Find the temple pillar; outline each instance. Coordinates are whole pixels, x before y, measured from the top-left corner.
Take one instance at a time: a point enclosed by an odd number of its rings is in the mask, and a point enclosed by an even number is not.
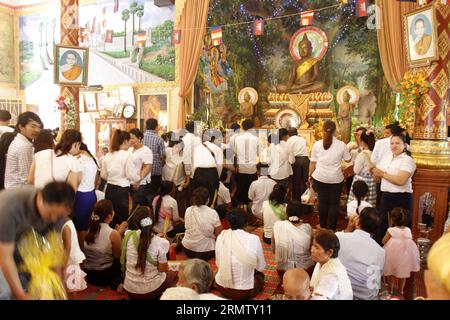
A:
[[[450,30],[450,5],[441,5],[440,1],[434,1],[436,12],[438,44],[438,53],[439,59],[429,66],[418,68],[411,68],[411,72],[422,72],[426,74],[430,84],[430,90],[420,100],[415,110],[415,124],[411,149],[412,155],[417,165],[417,170],[413,178],[414,199],[412,229],[414,238],[419,237],[419,223],[426,223],[428,228],[430,240],[435,241],[442,235],[444,224],[448,209],[448,192],[450,185],[450,143],[447,138],[447,108],[449,97],[449,90]]]
[[[60,13],[61,11],[60,22],[61,35],[60,44],[63,45],[78,47],[79,43],[79,21],[78,17],[79,13],[79,0],[60,0]],[[61,84],[61,95],[67,97],[72,97],[75,107],[76,120],[74,129],[80,130],[79,101],[79,87],[65,86]],[[62,114],[61,125],[62,132],[65,129],[64,114]]]

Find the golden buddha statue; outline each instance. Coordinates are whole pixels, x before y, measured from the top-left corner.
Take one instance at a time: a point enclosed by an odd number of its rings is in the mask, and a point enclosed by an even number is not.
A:
[[[295,63],[292,70],[288,84],[278,86],[277,91],[281,93],[303,93],[322,92],[325,86],[323,82],[318,81],[320,74],[318,63],[318,59],[312,57],[312,44],[305,33],[305,35],[299,44],[299,53],[301,58],[297,61]]]
[[[244,95],[244,101],[240,104],[241,114],[244,119],[252,119],[254,114],[254,105],[251,101],[251,97],[249,93],[247,91]]]

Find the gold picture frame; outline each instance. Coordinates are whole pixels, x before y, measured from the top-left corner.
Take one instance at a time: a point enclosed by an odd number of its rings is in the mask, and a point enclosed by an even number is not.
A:
[[[439,59],[438,44],[436,10],[433,4],[431,4],[412,11],[404,15],[404,25],[406,50],[408,61],[410,66],[426,66]]]
[[[63,45],[54,45],[54,59],[55,63],[54,72],[54,83],[60,85],[76,87],[84,86],[88,86],[88,76],[89,54],[89,49],[85,47],[79,47]]]
[[[138,126],[141,130],[145,130],[145,121],[149,118],[156,118],[161,128],[164,127],[168,127],[169,92],[147,92],[138,94],[138,106],[137,110],[138,120]]]

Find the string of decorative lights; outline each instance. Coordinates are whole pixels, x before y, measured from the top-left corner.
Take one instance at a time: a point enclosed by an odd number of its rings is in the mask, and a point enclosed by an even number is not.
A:
[[[176,28],[174,29],[183,31],[196,30],[201,30],[206,29],[206,30],[210,29],[214,27],[219,27],[223,28],[236,26],[249,24],[253,24],[255,20],[248,20],[250,21],[245,21],[227,24],[224,24],[212,26],[201,28]],[[287,18],[290,17],[298,16],[304,11],[300,12],[299,12],[291,14],[276,16],[270,17],[263,19],[266,21],[270,21],[274,20]],[[342,4],[335,4],[337,5],[332,5],[325,7],[315,9],[307,10],[303,10],[306,11],[313,11],[314,13],[330,9],[337,8],[342,6]]]

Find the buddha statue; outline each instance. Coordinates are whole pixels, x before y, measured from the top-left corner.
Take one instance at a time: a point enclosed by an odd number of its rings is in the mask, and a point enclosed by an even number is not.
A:
[[[303,38],[299,44],[299,49],[300,59],[295,62],[291,72],[289,81],[287,85],[282,85],[278,86],[277,91],[281,93],[303,93],[322,92],[325,86],[323,82],[318,81],[320,74],[318,63],[319,60],[312,56],[312,44],[305,33]]]
[[[251,97],[249,93],[247,91],[244,95],[244,101],[240,104],[241,114],[244,119],[252,119],[254,114],[254,104],[250,101],[251,99]]]
[[[352,121],[352,114],[354,105],[350,103],[351,96],[347,90],[343,94],[343,102],[339,106],[338,119],[339,127],[341,134],[341,140],[346,143],[350,141]]]

